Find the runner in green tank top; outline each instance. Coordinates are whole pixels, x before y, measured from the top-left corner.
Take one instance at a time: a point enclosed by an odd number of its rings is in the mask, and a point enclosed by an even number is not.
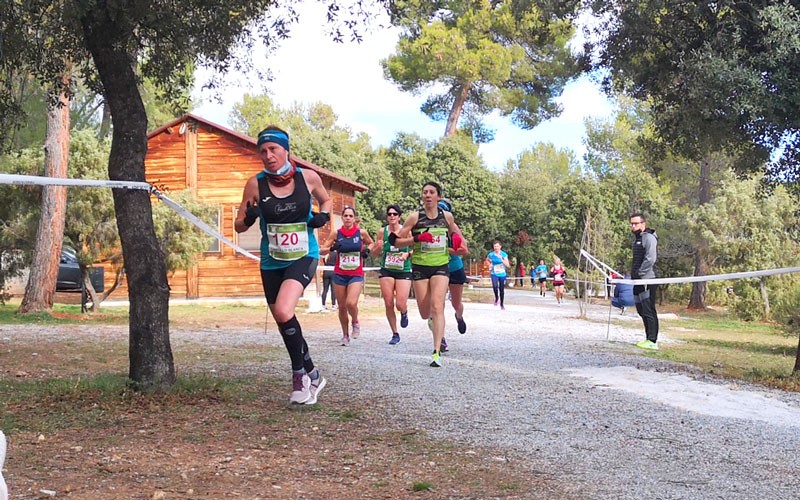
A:
[[[427,321],[433,335],[434,350],[430,367],[442,367],[440,352],[445,329],[444,306],[449,283],[449,274],[448,265],[449,261],[448,240],[455,249],[460,247],[463,240],[462,234],[451,213],[441,210],[437,205],[441,197],[441,189],[438,183],[429,182],[424,185],[422,192],[422,209],[409,215],[399,233],[391,233],[388,238],[391,244],[398,247],[414,243],[414,252],[412,256],[412,279],[420,316]]]

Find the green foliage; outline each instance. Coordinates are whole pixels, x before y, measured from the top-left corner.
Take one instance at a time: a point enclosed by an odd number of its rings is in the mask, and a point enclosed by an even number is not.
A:
[[[558,150],[551,144],[540,143],[522,152],[514,162],[509,162],[499,179],[500,190],[502,194],[499,200],[503,217],[500,222],[501,226],[496,236],[503,242],[505,250],[511,255],[520,257],[526,264],[544,257],[550,263],[551,248],[550,243],[543,235],[551,214],[548,199],[552,194],[557,192],[570,177],[579,175],[579,167],[572,152],[565,150]]]
[[[66,222],[64,232],[64,242],[76,250],[80,266],[84,269],[99,261],[106,260],[119,251],[120,245],[111,190],[104,188],[70,188],[67,195]],[[98,140],[93,129],[76,130],[71,134],[69,166],[69,177],[77,179],[95,179],[108,180],[107,168],[108,158],[111,145],[109,141]]]
[[[780,323],[786,333],[796,336],[800,333],[800,279],[785,280],[783,292],[774,302],[773,318]]]
[[[20,275],[23,269],[28,265],[35,238],[40,208],[41,187],[35,186],[0,184],[0,224],[0,305],[8,299],[5,288],[9,280]],[[34,147],[0,156],[0,172],[8,174],[33,175],[41,175],[44,161],[44,153],[41,148]]]
[[[710,152],[723,152],[738,160],[737,165],[741,170],[761,170],[772,152],[780,159],[768,169],[774,181],[797,184],[800,172],[797,151],[800,111],[796,105],[800,84],[795,76],[800,68],[800,61],[796,56],[800,43],[797,33],[800,10],[796,2],[778,2],[770,1],[742,2],[731,0],[715,2],[697,2],[644,0],[635,2],[593,2],[596,14],[606,21],[597,26],[596,33],[601,41],[597,65],[609,71],[608,87],[652,103],[654,126],[674,151],[688,158],[700,159]]]
[[[431,95],[422,106],[422,111],[435,120],[449,120],[445,135],[453,135],[463,110],[472,130],[481,132],[480,117],[496,110],[523,128],[534,128],[540,121],[559,115],[560,109],[555,100],[568,79],[577,73],[578,66],[567,45],[574,29],[569,18],[576,7],[575,2],[562,2],[558,11],[549,9],[547,2],[519,2],[504,0],[495,2],[462,0],[443,2],[393,2],[390,8],[393,23],[403,29],[396,53],[382,61],[385,75],[406,92],[421,93],[438,84],[445,86],[445,92]]]
[[[166,259],[168,272],[173,272],[180,269],[187,269],[196,263],[199,254],[208,249],[213,241],[211,236],[202,231],[189,221],[162,202],[156,202],[153,208],[153,220],[157,238],[162,252]],[[216,208],[204,204],[196,200],[190,189],[181,192],[169,194],[169,198],[182,206],[188,211],[213,227],[216,225],[217,212]]]
[[[763,319],[764,315],[764,306],[758,288],[751,286],[745,280],[739,280],[734,285],[735,298],[731,308],[733,313],[739,318],[745,321],[754,321]]]

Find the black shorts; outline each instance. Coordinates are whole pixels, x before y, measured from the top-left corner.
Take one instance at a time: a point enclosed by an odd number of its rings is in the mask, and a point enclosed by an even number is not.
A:
[[[379,272],[379,278],[392,278],[398,280],[412,280],[412,273],[410,272],[398,271],[394,271],[383,268],[381,268]]]
[[[449,277],[449,265],[447,264],[439,266],[412,265],[412,280],[416,281],[429,279],[434,276],[442,276]]]
[[[547,278],[538,278],[539,283],[545,283],[547,280]]]
[[[307,287],[316,271],[318,259],[310,257],[304,257],[294,262],[285,268],[269,270],[261,270],[262,283],[266,299],[268,304],[275,304],[281,286],[284,281],[291,279],[300,282],[303,288]]]
[[[449,284],[454,285],[464,285],[467,281],[467,277],[465,273],[463,268],[450,272]]]

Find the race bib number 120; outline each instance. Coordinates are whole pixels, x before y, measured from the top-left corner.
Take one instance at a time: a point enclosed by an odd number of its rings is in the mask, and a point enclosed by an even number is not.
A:
[[[298,259],[307,255],[309,250],[309,240],[306,222],[301,223],[283,224],[267,224],[267,230],[269,245],[269,253],[272,258],[285,261]]]

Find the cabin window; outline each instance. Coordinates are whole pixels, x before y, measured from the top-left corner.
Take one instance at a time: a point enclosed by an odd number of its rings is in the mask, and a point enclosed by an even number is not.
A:
[[[216,228],[214,225],[214,221],[210,222],[209,225],[217,230],[222,235],[222,211],[218,207],[215,220]],[[220,239],[214,238],[213,242],[205,252],[208,253],[221,253],[221,244]]]
[[[260,224],[257,222],[246,231],[241,233],[235,233],[237,245],[250,252],[260,252],[261,238]],[[238,207],[234,207],[233,214],[235,221],[239,211]]]

